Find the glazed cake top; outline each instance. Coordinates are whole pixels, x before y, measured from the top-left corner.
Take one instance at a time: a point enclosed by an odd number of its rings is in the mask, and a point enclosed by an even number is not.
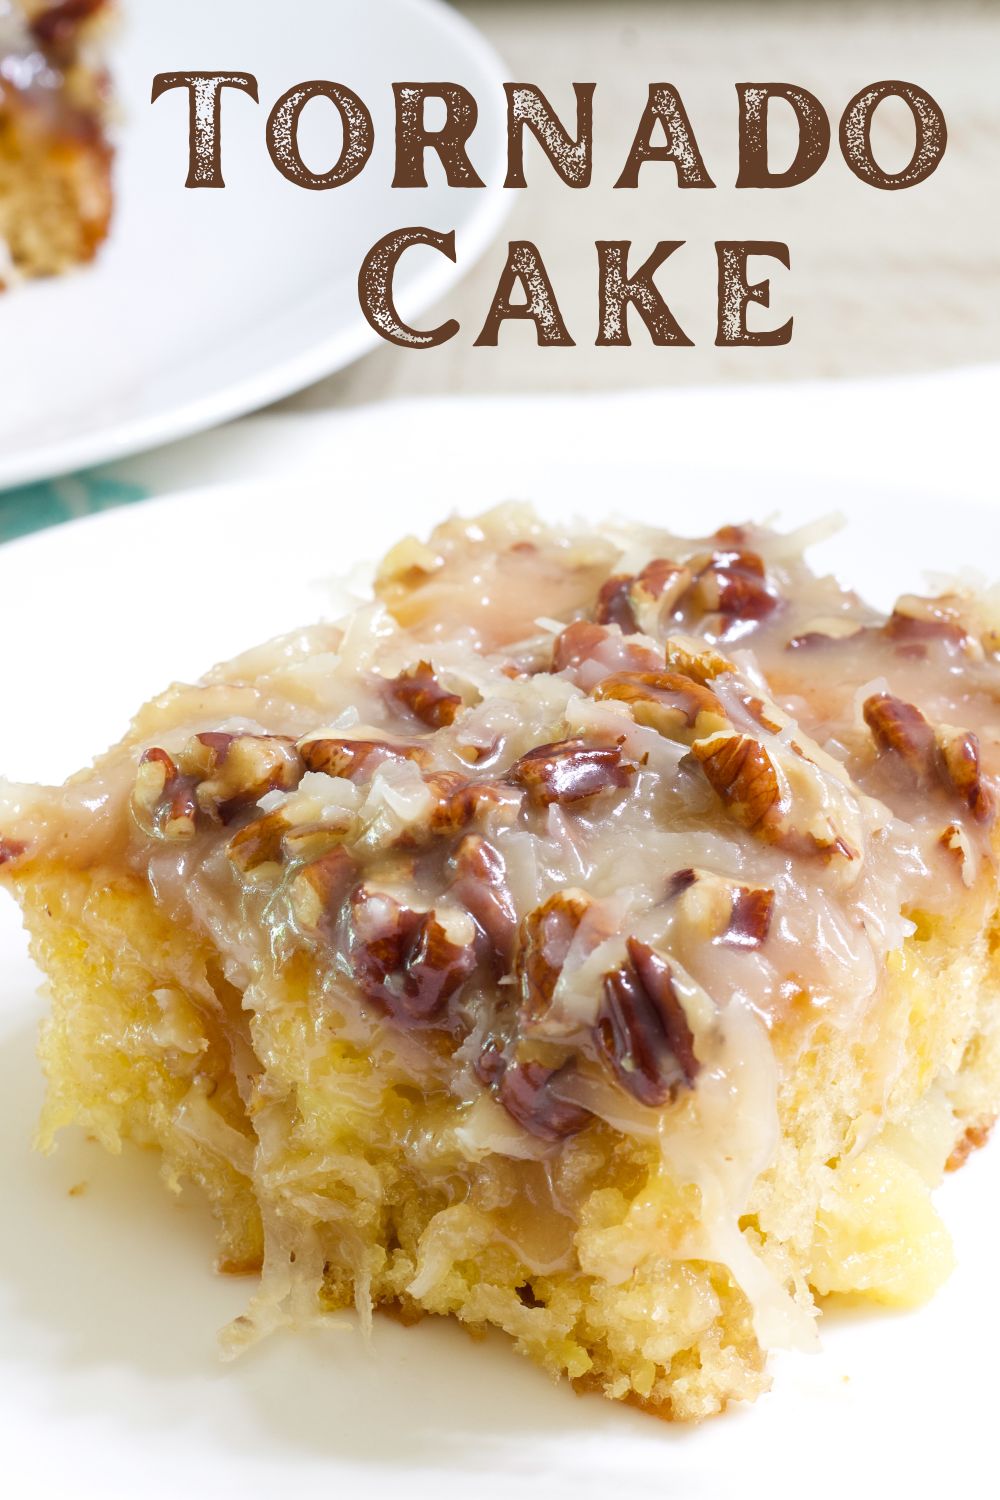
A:
[[[35,857],[129,866],[175,917],[213,936],[239,989],[301,948],[316,956],[334,1003],[355,1029],[404,1049],[408,1064],[470,1104],[488,1096],[529,1150],[548,1149],[600,1116],[621,1129],[654,1133],[660,1110],[709,1087],[733,1026],[769,1034],[780,1065],[820,1013],[848,1026],[876,996],[885,959],[924,916],[982,910],[995,885],[991,842],[1000,741],[994,635],[982,604],[967,596],[901,600],[887,618],[805,565],[799,539],[740,525],[695,541],[640,527],[557,533],[524,508],[506,507],[473,521],[449,520],[425,543],[406,539],[381,564],[373,602],[213,670],[199,687],[176,687],[142,711],[124,742],[61,791],[13,790],[0,817],[6,864],[26,869]]]

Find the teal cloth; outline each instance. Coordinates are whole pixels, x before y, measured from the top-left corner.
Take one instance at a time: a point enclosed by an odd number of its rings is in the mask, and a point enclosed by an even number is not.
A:
[[[149,492],[144,486],[94,471],[85,471],[15,488],[0,493],[0,543],[80,517],[89,515],[146,498]]]

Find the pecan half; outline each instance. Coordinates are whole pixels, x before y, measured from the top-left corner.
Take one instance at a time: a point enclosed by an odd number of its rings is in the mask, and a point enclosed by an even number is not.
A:
[[[871,695],[863,704],[863,716],[878,749],[896,756],[907,766],[915,780],[922,785],[928,785],[936,778],[937,748],[933,729],[922,713],[913,705],[887,693]]]
[[[389,684],[388,695],[395,704],[407,710],[429,727],[437,729],[451,724],[464,704],[461,696],[444,689],[438,681],[431,663],[421,659],[415,666],[405,669]]]
[[[763,561],[758,554],[743,548],[715,551],[701,567],[688,597],[705,614],[717,613],[722,616],[722,635],[736,634],[734,627],[745,627],[747,623],[757,623],[772,613],[779,605],[780,599],[768,580]]]
[[[649,945],[630,937],[627,943],[628,961],[604,976],[603,1002],[594,1035],[598,1051],[624,1088],[642,1103],[652,1107],[662,1105],[675,1094],[682,1081],[691,1086],[700,1066],[694,1051],[694,1039],[673,981],[671,966]]]
[[[132,811],[139,825],[146,833],[168,840],[180,840],[192,837],[196,829],[196,821],[199,808],[195,792],[197,782],[194,776],[182,774],[172,757],[163,748],[153,747],[144,752],[140,759],[131,798]]]
[[[617,625],[624,635],[640,631],[653,636],[669,619],[694,581],[694,575],[688,567],[664,558],[654,558],[636,575],[618,574],[610,576],[599,590],[593,619],[600,625]]]
[[[582,890],[567,888],[556,892],[526,916],[521,927],[516,969],[521,998],[521,1018],[526,1025],[537,1024],[548,1010],[570,946],[583,919],[592,904],[591,898]]]
[[[627,787],[637,768],[623,759],[620,745],[604,746],[593,745],[582,739],[576,738],[538,746],[521,757],[507,772],[507,780],[524,788],[535,806],[546,807],[554,803],[567,804],[593,797],[604,792]]]
[[[658,557],[645,566],[634,579],[629,590],[629,600],[638,628],[647,635],[654,636],[667,624],[694,580],[689,567]]]
[[[453,880],[448,892],[470,914],[489,944],[491,965],[497,978],[509,969],[517,933],[517,917],[512,893],[509,886],[505,861],[500,850],[480,835],[472,833],[462,838],[451,858]]]
[[[972,814],[976,822],[987,823],[994,815],[994,798],[982,775],[978,737],[970,731],[939,729],[938,742],[943,770],[951,787]]]
[[[355,978],[366,995],[389,1010],[398,1020],[426,1025],[441,1020],[449,999],[472,973],[477,965],[474,924],[467,913],[452,909],[417,912],[385,893],[373,892],[362,884],[351,896],[351,957]]]
[[[558,1097],[553,1086],[573,1068],[571,1060],[555,1069],[533,1059],[506,1065],[497,1087],[497,1098],[514,1120],[533,1136],[546,1141],[558,1142],[578,1133],[592,1121],[593,1115],[582,1106]]]
[[[591,621],[577,620],[563,629],[554,642],[551,670],[555,673],[578,666],[583,662],[592,658],[597,649],[609,638],[609,632],[604,627]]]
[[[781,792],[774,764],[764,747],[752,737],[732,731],[693,743],[691,751],[712,787],[733,817],[746,829],[775,841],[780,833],[781,815]]]
[[[665,737],[689,743],[696,738],[703,738],[728,726],[728,718],[716,695],[707,687],[678,673],[658,672],[618,672],[605,677],[592,692],[596,700],[614,700],[627,704],[636,723],[656,730]]]
[[[299,744],[299,751],[308,770],[357,782],[370,780],[378,766],[388,761],[402,762],[411,761],[422,767],[430,764],[430,756],[423,747],[403,742],[368,738],[353,738],[344,736],[305,740]]]
[[[974,733],[944,726],[935,729],[915,706],[887,693],[879,693],[865,700],[862,711],[877,749],[903,765],[914,784],[924,789],[936,784],[958,797],[978,822],[988,822],[995,813],[995,799],[982,773],[978,738]]]

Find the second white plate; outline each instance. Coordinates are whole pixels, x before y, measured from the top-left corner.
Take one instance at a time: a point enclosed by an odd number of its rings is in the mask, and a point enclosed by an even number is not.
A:
[[[0,488],[69,471],[174,439],[269,402],[341,367],[380,342],[360,310],[355,283],[365,253],[387,231],[414,223],[456,232],[457,264],[430,250],[412,250],[400,263],[396,289],[402,316],[415,319],[453,284],[488,244],[508,207],[498,167],[504,148],[502,72],[497,58],[470,25],[439,0],[289,0],[279,7],[261,0],[172,0],[168,6],[143,0],[126,7],[111,59],[120,122],[113,232],[93,266],[56,279],[24,285],[0,298]],[[266,152],[265,124],[272,105],[290,86],[315,78],[332,78],[358,93],[374,117],[375,143],[370,161],[352,183],[323,193],[299,189],[279,175]],[[392,190],[394,131],[393,80],[455,80],[473,91],[481,111],[468,151],[487,187],[465,192],[450,191],[432,159],[425,190]],[[188,99],[182,88],[149,103],[156,72],[220,69],[251,71],[259,80],[260,105],[233,89],[224,92],[222,119],[224,190],[187,190]],[[343,137],[334,107],[318,100],[303,118],[303,151],[318,164],[337,159]]]

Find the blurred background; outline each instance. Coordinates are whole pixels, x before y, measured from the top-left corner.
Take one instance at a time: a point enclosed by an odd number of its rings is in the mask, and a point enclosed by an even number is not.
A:
[[[456,7],[493,42],[515,80],[536,82],[568,125],[575,119],[571,81],[595,81],[595,180],[586,192],[565,187],[539,155],[527,164],[528,188],[518,194],[501,238],[531,238],[542,253],[577,348],[536,352],[531,325],[507,324],[498,349],[474,349],[466,331],[481,326],[503,258],[498,247],[446,298],[447,313],[463,322],[463,335],[434,350],[412,354],[386,347],[285,404],[297,410],[418,393],[618,389],[647,386],[898,374],[993,360],[1000,355],[1000,8],[994,0],[578,0],[457,0]],[[872,190],[852,176],[836,148],[836,122],[861,86],[886,77],[919,83],[941,104],[950,130],[947,152],[936,174],[915,189],[896,193]],[[835,140],[825,165],[811,182],[784,191],[735,192],[737,99],[734,84],[741,80],[795,82],[815,92],[831,118]],[[595,238],[631,238],[641,259],[661,237],[687,240],[657,278],[695,349],[653,349],[639,328],[631,350],[595,350]],[[715,238],[783,239],[790,247],[792,271],[773,282],[773,305],[796,319],[791,344],[775,349],[715,349]],[[638,191],[612,191],[653,80],[671,81],[680,91],[716,190],[677,192],[670,166],[644,166]],[[881,161],[905,163],[912,147],[912,123],[889,102],[881,107],[873,137]],[[776,156],[780,158],[780,112],[775,110]]]

